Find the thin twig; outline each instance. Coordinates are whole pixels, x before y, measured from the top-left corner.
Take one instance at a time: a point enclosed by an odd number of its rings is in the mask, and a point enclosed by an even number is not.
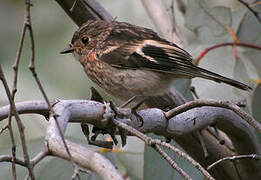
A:
[[[77,166],[73,160],[73,159],[70,152],[63,135],[59,124],[57,119],[54,113],[53,113],[51,104],[49,100],[39,79],[35,70],[35,62],[34,64],[35,58],[35,49],[33,32],[31,22],[30,11],[30,7],[29,5],[27,11],[28,12],[27,17],[26,26],[28,29],[30,38],[31,46],[31,58],[29,66],[30,71],[31,71],[34,78],[49,108],[53,115],[57,126],[61,137],[64,144],[66,150],[74,167],[75,171],[77,171],[78,173]],[[26,2],[30,5],[30,0],[26,0]]]
[[[17,91],[17,86],[18,72],[19,64],[22,51],[23,47],[24,39],[25,39],[25,35],[27,27],[26,18],[27,16],[25,15],[25,18],[23,25],[21,34],[18,48],[16,56],[14,65],[12,66],[13,68],[14,73],[13,86],[12,92],[13,96],[14,96]],[[27,13],[27,9],[26,12],[25,14],[28,14]]]
[[[228,157],[223,158],[215,162],[210,165],[209,165],[207,169],[209,170],[215,166],[216,165],[222,162],[227,160],[234,161],[240,159],[247,159],[245,158],[250,159],[257,160],[261,160],[261,156],[256,154],[250,154],[248,155],[240,155],[236,156]]]
[[[14,102],[15,99],[15,95],[17,91],[17,87],[18,71],[20,59],[21,55],[26,32],[28,20],[28,14],[30,10],[30,2],[25,1],[25,10],[24,21],[20,38],[18,49],[16,55],[15,62],[13,66],[14,75],[13,82],[11,97]],[[12,115],[13,109],[12,111],[12,106],[10,106],[10,112],[8,116],[9,133],[10,135],[12,146],[12,153],[13,159],[15,159],[16,153],[16,147],[13,133],[12,126]],[[16,173],[15,166],[15,162],[13,161],[12,165],[12,169],[13,179],[16,179]]]
[[[214,180],[214,178],[196,161],[188,155],[177,148],[168,143],[155,139],[156,140],[151,140],[151,143],[154,143],[164,147],[172,151],[185,159],[189,162],[201,172],[206,178],[206,179],[213,180]]]
[[[33,167],[38,163],[49,154],[49,152],[45,150],[40,152],[31,160],[31,163]]]
[[[201,131],[197,131],[196,134],[197,134],[202,148],[204,153],[204,158],[207,159],[208,157],[208,153],[207,148],[202,136]]]
[[[237,105],[227,101],[223,101],[205,100],[194,100],[196,101],[191,101],[185,104],[179,106],[165,113],[166,118],[169,119],[176,115],[194,108],[198,107],[207,106],[220,107],[229,109],[233,111],[246,121],[260,133],[261,133],[261,124],[255,120],[252,116],[248,114],[244,111],[240,109]]]
[[[40,152],[30,161],[33,168],[37,163],[38,163],[45,157],[50,153],[47,151],[42,151]],[[8,155],[1,155],[0,158],[0,162],[12,162],[12,156]],[[21,158],[17,158],[16,156],[15,160],[15,164],[21,165],[22,166],[27,167],[26,163]]]
[[[201,53],[195,60],[194,64],[197,65],[198,65],[199,61],[210,51],[215,49],[218,48],[226,46],[238,46],[242,47],[255,49],[260,50],[261,50],[261,46],[260,46],[246,43],[238,42],[226,42],[228,43],[223,43],[214,45],[208,48],[207,48],[202,52]]]
[[[16,107],[14,101],[12,99],[9,87],[8,86],[8,85],[3,72],[2,70],[1,63],[0,66],[0,79],[3,83],[10,105],[11,107],[12,105],[12,114],[13,112],[17,123],[20,136],[20,138],[22,146],[25,162],[26,165],[28,169],[30,176],[31,179],[34,180],[35,178],[33,172],[33,170],[31,166],[29,156],[27,150],[26,142],[24,132],[24,127],[20,118],[16,110]]]
[[[190,90],[192,94],[193,96],[194,94],[195,99],[200,99],[198,95],[194,86],[192,86],[191,85]]]
[[[137,137],[143,141],[148,145],[152,146],[156,144],[160,145],[167,148],[185,159],[198,169],[206,178],[206,179],[213,180],[215,179],[201,166],[201,165],[188,155],[171,145],[165,142],[161,142],[160,140],[154,139],[153,139],[149,137],[137,130],[132,127],[125,124],[116,120],[113,122],[119,127],[125,130],[131,134]]]
[[[261,17],[259,16],[259,12],[255,11],[254,9],[250,7],[248,3],[247,3],[242,0],[238,0],[241,4],[245,6],[249,11],[253,13],[253,14],[261,24]]]
[[[72,7],[70,9],[71,12],[73,12],[74,8],[75,7],[78,0],[74,0]]]
[[[0,130],[0,136],[3,132],[3,131],[9,128],[9,125],[7,124],[3,126]]]
[[[163,151],[159,146],[159,145],[156,144],[151,147],[156,150],[171,166],[174,169],[185,179],[188,180],[192,180],[192,178],[182,169],[172,160],[170,156],[168,156],[168,154]]]
[[[1,155],[0,158],[0,162],[9,162],[13,163],[13,157],[9,155]],[[14,160],[15,164],[21,165],[22,166],[27,167],[27,166],[24,161],[23,159],[19,158],[16,157]]]
[[[8,115],[8,126],[7,126],[8,128],[11,141],[12,147],[11,146],[12,156],[12,160],[13,158],[12,165],[12,171],[13,179],[15,180],[17,179],[16,174],[16,170],[15,163],[14,159],[16,158],[16,146],[15,142],[14,135],[12,127],[12,114],[13,110],[11,105],[10,108]],[[12,99],[13,101],[13,98]]]

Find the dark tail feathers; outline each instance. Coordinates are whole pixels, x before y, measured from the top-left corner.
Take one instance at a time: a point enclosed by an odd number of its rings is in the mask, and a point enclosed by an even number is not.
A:
[[[212,72],[201,68],[199,67],[197,67],[198,70],[197,77],[199,77],[215,81],[219,83],[221,83],[222,82],[238,88],[240,89],[249,91],[253,89],[249,86],[242,83],[229,78],[227,78],[218,74]]]

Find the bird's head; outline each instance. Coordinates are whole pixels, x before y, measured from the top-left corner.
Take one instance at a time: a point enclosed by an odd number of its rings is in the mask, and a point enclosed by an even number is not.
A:
[[[69,47],[60,52],[61,54],[72,53],[76,56],[77,60],[78,59],[87,55],[94,49],[101,45],[107,37],[109,35],[111,27],[110,28],[110,23],[103,21],[93,20],[89,20],[81,26],[74,34],[70,44]]]

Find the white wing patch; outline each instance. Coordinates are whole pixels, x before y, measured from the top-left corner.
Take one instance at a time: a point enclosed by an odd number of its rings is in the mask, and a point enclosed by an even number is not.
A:
[[[164,44],[157,42],[159,41],[149,40],[144,40],[142,44],[139,45],[135,52],[140,55],[153,62],[158,64],[158,61],[153,58],[150,56],[145,55],[142,50],[142,48],[147,46],[148,45],[158,47],[165,47],[163,46],[167,47],[165,46],[169,47],[173,47],[172,46],[168,46]]]

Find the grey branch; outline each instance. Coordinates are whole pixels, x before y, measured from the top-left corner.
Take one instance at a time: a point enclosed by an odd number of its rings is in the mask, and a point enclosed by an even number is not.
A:
[[[208,170],[212,168],[216,165],[222,162],[223,161],[224,161],[228,160],[233,161],[241,159],[247,159],[245,158],[256,160],[261,160],[261,156],[256,154],[250,154],[248,155],[243,155],[228,157],[223,158],[213,163],[207,168]]]
[[[104,105],[91,101],[76,101],[62,101],[53,106],[54,115],[51,115],[50,119],[48,123],[46,135],[46,140],[48,149],[51,154],[64,159],[71,160],[67,152],[64,148],[64,144],[62,141],[59,130],[55,121],[55,117],[56,117],[60,126],[62,133],[64,134],[69,121],[71,119],[77,120],[78,119],[82,119],[83,117],[78,115],[78,113],[87,115],[86,117],[92,118],[96,118],[101,119],[104,112]],[[87,168],[96,173],[106,180],[115,180],[122,179],[121,175],[120,175],[112,163],[103,156],[96,152],[92,151],[85,147],[78,144],[73,143],[69,141],[65,141],[69,149],[74,162],[78,165],[82,167]],[[81,103],[85,104],[85,106],[81,106]],[[86,110],[85,107],[89,107]],[[85,113],[81,112],[85,110]]]
[[[165,118],[165,112],[159,109],[155,108],[146,109],[138,112],[143,119],[144,123],[143,127],[139,127],[139,123],[135,123],[136,119],[132,115],[132,121],[123,120],[124,122],[140,131],[144,133],[154,133],[161,136],[171,137],[174,139],[180,136],[185,136],[204,128],[210,125],[214,125],[227,134],[232,141],[238,154],[249,154],[250,152],[256,154],[261,154],[261,148],[255,135],[253,130],[246,121],[245,121],[238,115],[229,109],[213,107],[202,107],[189,110],[175,116],[168,120]],[[104,119],[106,107],[104,104],[93,101],[85,100],[72,100],[68,101],[62,100],[55,104],[53,109],[56,115],[58,115],[59,123],[64,134],[68,123],[69,122],[85,122],[99,127],[103,127],[102,119]],[[59,138],[57,129],[54,121],[50,118],[46,138],[49,149],[53,154],[66,159],[68,155],[67,155]],[[75,162],[96,172],[103,176],[105,174],[98,169],[95,169],[97,165],[93,168],[88,166],[93,165],[96,163],[86,163],[91,160],[87,158],[81,158],[84,153],[91,154],[91,156],[83,155],[86,157],[94,157],[91,151],[79,145],[68,142],[71,151]],[[18,113],[33,113],[42,114],[48,110],[47,105],[42,101],[30,101],[26,102],[16,103]],[[0,121],[8,116],[9,106],[5,106],[0,109]],[[256,162],[250,161],[246,161],[242,164],[255,171],[257,166]],[[110,164],[105,166],[113,169],[113,166],[108,161],[100,155],[94,155],[101,159],[96,161],[99,165],[102,161]],[[29,110],[31,107],[32,111]],[[79,151],[80,153],[75,153]]]

